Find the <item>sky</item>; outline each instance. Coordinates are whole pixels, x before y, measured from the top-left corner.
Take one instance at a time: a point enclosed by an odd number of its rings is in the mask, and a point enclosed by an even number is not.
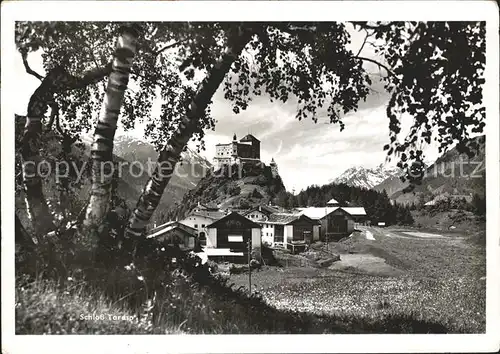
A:
[[[217,121],[215,131],[207,130],[205,140],[206,150],[200,153],[210,161],[214,160],[215,144],[230,142],[235,133],[239,139],[250,132],[261,141],[261,160],[267,164],[273,157],[278,165],[279,172],[288,191],[299,191],[313,184],[319,185],[326,184],[350,167],[357,166],[372,168],[384,163],[386,155],[382,147],[389,142],[388,119],[385,112],[389,97],[377,79],[377,75],[386,74],[373,64],[366,62],[365,66],[368,71],[373,73],[373,91],[365,102],[361,102],[358,111],[344,116],[345,129],[341,132],[338,125],[330,124],[328,118],[320,119],[317,124],[310,120],[299,121],[295,118],[296,110],[296,102],[292,99],[285,103],[279,102],[271,102],[267,96],[256,97],[245,111],[234,114],[229,102],[224,99],[222,89],[218,90],[213,100],[212,115]],[[16,95],[15,109],[17,114],[25,114],[29,98],[40,82],[26,73],[20,55],[14,67],[15,74],[18,79],[15,89]],[[41,53],[33,53],[28,56],[30,67],[43,75]],[[350,29],[352,50],[356,52],[360,48],[365,34]],[[365,45],[360,55],[379,60],[370,45]],[[434,160],[437,156],[436,149],[428,149],[427,160]],[[139,139],[142,134],[138,128],[136,134]],[[189,143],[190,147],[195,147],[194,143]],[[118,134],[123,134],[119,128]]]

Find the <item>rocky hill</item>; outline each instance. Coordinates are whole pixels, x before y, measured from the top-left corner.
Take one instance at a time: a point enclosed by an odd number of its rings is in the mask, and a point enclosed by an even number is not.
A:
[[[461,154],[454,148],[440,156],[434,163],[427,168],[423,179],[420,185],[416,186],[414,190],[406,194],[404,190],[408,185],[395,176],[391,176],[373,188],[379,191],[385,190],[391,199],[401,203],[411,203],[426,202],[438,198],[444,198],[448,196],[463,196],[469,198],[474,194],[485,196],[485,135],[476,137],[473,141],[478,147],[474,157],[470,158],[463,154]]]
[[[270,167],[261,163],[252,165],[248,164],[241,168],[236,165],[216,171],[212,172],[200,180],[197,187],[187,192],[181,201],[174,207],[167,210],[159,211],[157,216],[159,221],[173,219],[177,218],[181,219],[199,203],[215,205],[221,209],[232,208],[248,208],[259,205],[268,203],[280,192],[284,192],[285,188],[280,176],[273,176]]]

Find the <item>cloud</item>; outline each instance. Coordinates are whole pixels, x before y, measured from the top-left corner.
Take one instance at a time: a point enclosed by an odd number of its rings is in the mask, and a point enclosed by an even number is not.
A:
[[[207,157],[212,160],[214,148],[210,149],[208,145],[230,141],[235,132],[239,138],[247,133],[251,133],[261,140],[261,157],[264,162],[269,162],[273,157],[278,164],[284,182],[288,189],[295,187],[299,189],[314,183],[319,184],[326,183],[353,165],[376,166],[384,161],[383,145],[388,142],[388,123],[385,111],[386,99],[379,97],[372,99],[363,108],[344,116],[345,130],[341,132],[338,125],[330,124],[328,119],[320,119],[317,124],[308,119],[300,121],[295,118],[297,106],[294,100],[285,103],[279,102],[270,102],[269,98],[264,96],[254,98],[247,110],[236,115],[219,90],[214,99],[212,112],[217,121],[215,131],[207,132]]]

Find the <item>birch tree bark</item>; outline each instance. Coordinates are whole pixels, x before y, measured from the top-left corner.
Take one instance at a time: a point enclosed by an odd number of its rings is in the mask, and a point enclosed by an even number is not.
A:
[[[203,81],[199,84],[198,89],[192,101],[189,105],[186,113],[170,140],[159,154],[157,164],[139,199],[137,204],[129,219],[124,235],[129,251],[134,251],[135,243],[139,240],[157,207],[165,188],[169,182],[176,165],[184,148],[192,136],[201,116],[210,102],[213,96],[234,62],[239,56],[246,45],[252,37],[252,33],[239,28],[238,34],[229,39],[227,49],[220,60],[213,66]]]
[[[30,98],[22,141],[21,154],[23,161],[23,186],[25,191],[28,214],[37,238],[40,239],[49,232],[55,229],[54,219],[43,193],[42,184],[39,167],[42,160],[40,156],[40,141],[43,129],[42,120],[55,94],[74,89],[81,88],[101,80],[111,72],[111,65],[106,66],[89,71],[80,77],[76,77],[68,73],[64,68],[58,67],[50,71]]]
[[[98,229],[109,209],[113,172],[114,168],[112,162],[113,143],[117,125],[118,118],[124,95],[128,85],[131,68],[136,51],[137,40],[139,33],[139,28],[131,26],[124,26],[117,42],[114,57],[100,116],[98,120],[91,149],[92,169],[92,184],[89,203],[87,207],[83,227],[86,236],[92,243],[96,242]]]

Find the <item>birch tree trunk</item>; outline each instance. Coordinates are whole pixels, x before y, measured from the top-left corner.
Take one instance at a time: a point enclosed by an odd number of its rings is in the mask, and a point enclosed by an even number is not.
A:
[[[59,93],[73,89],[81,88],[101,80],[111,72],[111,64],[105,67],[95,69],[86,73],[80,77],[76,77],[71,75],[61,67],[55,68],[49,72],[40,85],[35,91],[31,97],[28,106],[26,121],[23,134],[21,152],[23,162],[22,166],[23,174],[23,185],[26,195],[27,211],[37,238],[41,239],[49,232],[55,229],[54,219],[43,193],[42,184],[39,167],[42,161],[40,154],[40,143],[42,132],[42,120],[47,110],[48,105],[53,101],[54,94]]]
[[[40,145],[42,130],[42,120],[47,110],[47,103],[52,95],[54,87],[50,73],[47,80],[44,80],[31,97],[28,105],[28,109],[22,142],[21,153],[23,161],[22,167],[23,175],[23,185],[26,197],[27,211],[36,234],[36,238],[40,239],[49,232],[55,229],[53,218],[43,193],[42,182],[40,175],[42,164],[42,160],[40,154]]]
[[[180,158],[181,153],[192,136],[200,118],[235,60],[239,57],[243,49],[253,36],[249,31],[245,33],[240,29],[237,36],[228,41],[228,48],[220,60],[211,69],[203,81],[199,84],[198,89],[185,115],[168,143],[159,154],[157,164],[139,199],[137,204],[128,221],[124,236],[129,248],[133,251],[137,242],[140,238],[159,204],[162,195]]]
[[[91,148],[92,168],[92,183],[89,203],[87,207],[83,227],[84,232],[89,234],[84,236],[94,244],[97,240],[98,228],[101,224],[109,208],[113,172],[114,168],[112,158],[114,136],[116,131],[118,117],[123,99],[128,83],[131,69],[136,50],[137,39],[140,29],[126,25],[118,38],[111,70],[101,111],[94,134],[93,144]]]

